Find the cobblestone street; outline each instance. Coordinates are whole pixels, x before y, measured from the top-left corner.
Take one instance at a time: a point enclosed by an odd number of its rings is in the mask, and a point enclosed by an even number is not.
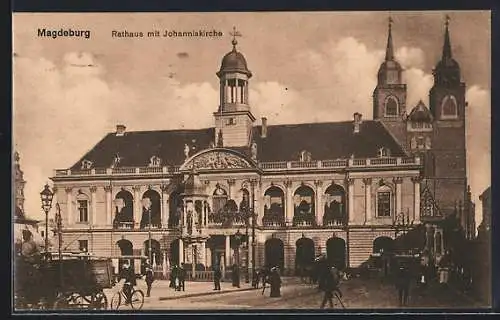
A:
[[[221,292],[213,292],[211,283],[186,283],[186,292],[176,292],[168,288],[167,281],[158,281],[154,284],[152,297],[145,299],[144,309],[163,310],[246,309],[319,309],[324,294],[318,290],[316,286],[302,283],[296,278],[284,278],[284,284],[282,288],[282,296],[278,298],[269,298],[269,288],[262,296],[262,289],[253,291],[248,284],[243,283],[240,289],[234,288],[227,283],[223,284]],[[384,283],[379,278],[366,280],[357,278],[345,281],[341,285],[343,296],[342,300],[346,309],[391,309],[398,308],[398,300],[396,288],[389,282]],[[462,309],[479,308],[480,304],[451,288],[442,289],[435,285],[429,285],[425,290],[412,286],[408,308],[458,308]],[[334,309],[342,309],[340,303],[334,299]],[[141,282],[138,287],[145,290]]]

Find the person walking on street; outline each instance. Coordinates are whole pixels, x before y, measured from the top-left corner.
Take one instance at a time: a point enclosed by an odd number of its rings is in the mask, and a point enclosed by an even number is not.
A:
[[[259,280],[259,276],[258,272],[254,269],[252,272],[252,287],[257,289],[258,288]]]
[[[177,271],[177,275],[178,283],[177,291],[181,291],[181,287],[183,292],[184,290],[185,292],[185,280],[186,272],[183,265],[182,264],[178,267]]]
[[[214,290],[220,291],[221,290],[221,286],[220,284],[222,276],[221,270],[219,266],[217,265],[215,265],[214,268]]]
[[[151,290],[152,286],[152,284],[154,281],[154,273],[152,267],[147,263],[145,269],[145,279],[147,286],[147,290],[146,297],[150,297]]]
[[[240,278],[239,269],[237,264],[233,264],[232,269],[232,286],[235,287],[240,288]]]
[[[398,272],[397,272],[395,284],[398,291],[399,303],[400,308],[401,307],[409,305],[408,304],[409,293],[410,287],[411,276],[408,267],[402,264],[399,268]]]
[[[270,282],[271,286],[270,297],[280,297],[281,295],[281,278],[279,272],[278,267],[274,267],[271,269]]]
[[[321,304],[321,309],[325,308],[326,303],[329,303],[330,308],[334,308],[333,299],[334,294],[338,295],[339,300],[343,296],[339,288],[340,280],[340,276],[338,270],[334,267],[329,268],[322,272],[321,278],[319,279],[320,283],[320,288],[324,291],[324,295],[323,300]]]
[[[177,276],[177,266],[175,265],[171,268],[170,277],[170,282],[169,287],[175,289],[177,288],[176,282]]]

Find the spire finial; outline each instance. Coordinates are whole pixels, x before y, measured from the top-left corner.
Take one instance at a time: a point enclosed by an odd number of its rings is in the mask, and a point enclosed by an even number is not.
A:
[[[451,44],[449,33],[449,23],[451,19],[450,19],[449,15],[446,15],[445,18],[445,37],[444,41],[442,58],[443,60],[446,59],[451,59],[452,57]]]
[[[233,31],[229,33],[233,38],[231,44],[232,42],[233,48],[233,50],[236,50],[236,46],[238,43],[236,39],[236,37],[240,37],[242,36],[240,32],[236,30],[236,28],[237,27],[233,26]]]
[[[388,39],[386,51],[386,55],[385,60],[388,61],[394,60],[394,56],[392,38],[392,28],[393,20],[391,16],[389,16],[388,21]]]

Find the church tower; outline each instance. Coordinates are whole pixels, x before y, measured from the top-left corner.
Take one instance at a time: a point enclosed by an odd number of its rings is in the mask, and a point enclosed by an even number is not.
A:
[[[433,172],[435,198],[439,207],[444,214],[453,212],[457,206],[464,205],[467,198],[466,146],[465,119],[466,102],[465,97],[465,83],[461,81],[459,62],[453,59],[449,28],[449,17],[446,17],[444,40],[441,59],[433,70],[434,84],[430,91],[429,97],[430,105],[430,111],[434,120],[433,129],[432,146],[430,151],[434,165]]]
[[[402,66],[395,60],[392,33],[392,26],[393,20],[389,18],[387,47],[384,61],[379,68],[377,85],[373,94],[373,119],[381,121],[404,147],[406,147],[406,129],[404,121],[404,116],[406,112],[406,100],[407,88],[402,79]]]
[[[250,146],[252,129],[255,118],[251,112],[249,104],[248,94],[249,90],[248,86],[248,82],[253,74],[248,70],[247,63],[243,54],[237,51],[237,42],[236,37],[241,35],[234,29],[232,33],[233,37],[232,43],[233,49],[223,57],[220,70],[216,73],[220,80],[220,102],[218,111],[214,113],[215,123],[215,139],[217,147],[246,147]]]

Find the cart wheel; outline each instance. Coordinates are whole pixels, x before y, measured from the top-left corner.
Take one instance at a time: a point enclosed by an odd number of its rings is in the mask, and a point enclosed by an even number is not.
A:
[[[112,297],[110,305],[111,310],[118,310],[119,306],[121,305],[121,297],[122,299],[120,292],[116,292]]]
[[[71,308],[69,308],[69,304],[67,298],[68,297],[63,296],[59,296],[61,297],[57,298],[55,302],[54,301],[53,309],[58,310],[66,310]]]
[[[132,294],[131,301],[131,305],[134,310],[139,310],[142,308],[144,301],[144,293],[140,290],[134,290]]]
[[[98,292],[95,296],[95,300],[93,308],[96,310],[106,310],[108,306],[108,300],[106,296],[103,292]]]

